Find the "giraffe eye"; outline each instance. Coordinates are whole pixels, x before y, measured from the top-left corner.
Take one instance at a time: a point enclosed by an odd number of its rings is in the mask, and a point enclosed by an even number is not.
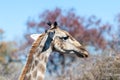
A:
[[[62,37],[59,39],[66,40],[70,37],[68,36],[64,37]]]

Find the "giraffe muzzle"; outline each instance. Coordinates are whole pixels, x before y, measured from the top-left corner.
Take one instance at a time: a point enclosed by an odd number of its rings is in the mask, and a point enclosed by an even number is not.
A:
[[[87,58],[88,56],[88,52],[87,51],[83,52],[78,52],[74,51],[77,56],[83,58]]]

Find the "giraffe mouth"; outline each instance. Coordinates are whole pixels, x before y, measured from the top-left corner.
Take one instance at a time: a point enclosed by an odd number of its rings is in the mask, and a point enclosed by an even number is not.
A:
[[[74,51],[77,56],[83,58],[87,58],[88,56],[88,52],[82,52],[84,53],[80,52]]]
[[[69,54],[73,53],[77,55],[78,57],[83,58],[87,58],[88,56],[88,52],[87,51],[83,52],[79,52],[74,50],[65,50],[65,53],[71,53]]]

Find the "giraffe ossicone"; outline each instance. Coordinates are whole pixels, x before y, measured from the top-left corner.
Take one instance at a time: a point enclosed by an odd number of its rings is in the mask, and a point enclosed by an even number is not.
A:
[[[54,51],[61,52],[65,54],[69,54],[71,53],[75,54],[79,57],[84,58],[88,57],[88,51],[74,38],[66,31],[59,28],[57,24],[57,22],[52,23],[50,22],[48,23],[46,23],[50,26],[50,30],[49,28],[45,33],[39,34],[33,34],[32,33],[31,38],[35,40],[31,47],[27,61],[19,78],[19,80],[43,80],[45,75],[44,75],[46,70],[46,66],[50,53],[52,53]]]

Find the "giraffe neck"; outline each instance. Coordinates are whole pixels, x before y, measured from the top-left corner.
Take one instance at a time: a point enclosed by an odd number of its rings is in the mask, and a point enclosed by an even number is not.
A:
[[[52,46],[48,47],[50,48],[45,51],[43,49],[44,47],[44,45],[46,41],[48,36],[44,34],[40,36],[33,44],[28,57],[27,63],[26,63],[24,68],[23,69],[23,70],[19,78],[19,80],[37,80],[37,78],[40,78],[38,80],[43,80],[45,71],[46,69],[46,64],[49,56],[52,51]],[[42,50],[43,50],[45,52],[42,52]]]
[[[26,80],[43,80],[44,79],[44,75],[46,70],[46,67],[48,59],[49,56],[52,51],[52,47],[49,48],[49,49],[43,52],[42,52],[39,54],[34,55],[33,58],[32,64],[30,70],[26,75],[26,77],[25,75]]]

